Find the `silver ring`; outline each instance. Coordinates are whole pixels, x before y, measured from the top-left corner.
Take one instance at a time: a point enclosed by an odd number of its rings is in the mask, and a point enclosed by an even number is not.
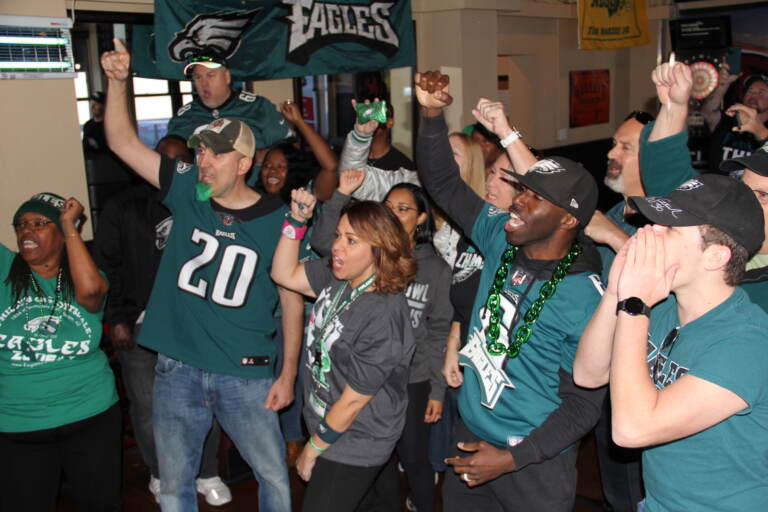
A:
[[[462,479],[469,484],[470,480],[468,473],[466,473],[466,472],[462,474]]]

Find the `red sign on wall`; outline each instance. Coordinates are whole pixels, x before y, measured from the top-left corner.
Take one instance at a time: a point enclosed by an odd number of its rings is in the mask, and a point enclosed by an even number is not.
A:
[[[609,122],[610,106],[610,83],[609,70],[570,71],[570,128],[579,127],[605,123]]]

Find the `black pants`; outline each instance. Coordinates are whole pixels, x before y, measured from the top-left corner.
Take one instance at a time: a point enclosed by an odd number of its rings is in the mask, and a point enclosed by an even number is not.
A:
[[[616,445],[612,440],[610,395],[609,392],[606,396],[601,416],[594,430],[602,486],[605,499],[614,512],[635,512],[638,504],[644,498],[644,491],[641,466],[642,450],[625,448]]]
[[[429,460],[429,437],[431,425],[424,422],[424,415],[429,397],[430,387],[429,380],[407,385],[408,403],[404,431],[396,446],[396,452],[406,474],[415,505],[419,512],[432,512],[434,505],[435,481],[435,472]],[[358,511],[373,512],[399,512],[401,507],[399,477],[396,460],[393,456],[383,469]]]
[[[77,512],[117,511],[121,509],[121,415],[119,404],[115,404],[104,412],[90,418],[51,429],[20,433],[0,433],[0,452],[2,459],[0,466],[0,510],[46,512],[56,510],[60,480],[63,474],[71,491],[71,500]]]
[[[304,496],[302,512],[353,512],[366,494],[381,470],[382,466],[366,467],[354,466],[326,460],[322,456],[317,460]]]
[[[574,448],[552,459],[536,464],[531,464],[518,471],[505,474],[492,481],[480,486],[471,488],[450,468],[446,471],[443,492],[444,512],[484,511],[484,512],[571,512],[574,506],[577,475],[576,467],[577,449]],[[460,420],[457,428],[453,451],[451,455],[468,456],[468,453],[459,451],[456,447],[456,442],[479,441]]]

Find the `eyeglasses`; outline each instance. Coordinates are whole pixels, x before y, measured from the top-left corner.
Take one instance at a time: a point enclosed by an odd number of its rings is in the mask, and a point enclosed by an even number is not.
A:
[[[401,203],[396,205],[389,201],[384,201],[385,206],[391,209],[393,212],[406,213],[411,210],[418,211],[418,209]]]
[[[646,112],[645,111],[635,110],[628,115],[624,120],[625,121],[632,119],[636,120],[643,125],[646,125],[651,122],[655,119],[653,115]]]
[[[652,375],[652,380],[656,385],[660,370],[662,370],[668,358],[669,353],[679,336],[680,327],[675,327],[670,331],[661,344],[658,350],[654,363]],[[664,359],[664,362],[661,362],[662,357],[662,353],[664,350],[668,350],[667,355]]]
[[[20,232],[28,227],[36,231],[41,230],[49,224],[55,223],[51,220],[41,219],[30,220],[22,220],[12,224],[12,225],[16,232]]]

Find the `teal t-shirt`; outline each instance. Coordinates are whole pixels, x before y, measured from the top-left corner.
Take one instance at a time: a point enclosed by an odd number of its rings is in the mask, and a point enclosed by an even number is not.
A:
[[[686,131],[652,142],[648,142],[648,138],[653,127],[654,123],[648,123],[641,132],[640,163],[642,179],[648,196],[658,196],[667,194],[688,180],[696,177],[700,174],[692,167],[690,155],[687,144],[688,137]],[[747,267],[747,271],[740,285],[749,295],[750,299],[764,310],[768,312],[768,262],[765,255],[755,255],[750,261]]]
[[[701,317],[682,327],[676,341],[659,355],[658,348],[671,330],[679,325],[676,299],[672,296],[652,309],[648,346],[650,371],[659,366],[654,380],[657,388],[662,389],[688,373],[734,392],[748,404],[748,408],[703,431],[685,438],[646,449],[643,456],[643,474],[646,490],[646,511],[735,512],[765,510],[768,505],[768,379],[765,374],[768,367],[768,315],[750,301],[745,291],[737,287],[731,297]]]
[[[66,304],[59,302],[54,311],[57,277],[46,279],[32,273],[45,296],[38,296],[30,290],[28,298],[14,301],[11,287],[5,280],[16,253],[0,244],[0,432],[26,432],[53,428],[89,418],[104,411],[117,401],[114,378],[105,355],[99,346],[101,340],[103,311],[90,314],[73,300]]]
[[[527,343],[523,345],[519,356],[513,359],[489,354],[487,350],[486,330],[488,326],[484,305],[502,254],[507,246],[503,226],[508,218],[507,213],[487,203],[476,220],[471,237],[478,248],[485,256],[486,263],[480,277],[480,283],[473,307],[466,346],[460,351],[460,364],[465,365],[464,382],[459,393],[459,408],[463,421],[474,434],[496,446],[506,446],[540,426],[544,421],[561,403],[558,393],[560,368],[570,373],[580,335],[600,301],[601,287],[598,274],[581,273],[569,274],[557,287],[556,293],[546,303]],[[522,316],[538,296],[543,280],[531,281],[530,274],[518,271],[514,265],[511,270],[501,297],[501,307],[503,311],[499,341],[508,343],[509,335],[508,329],[518,307]],[[521,248],[516,258],[523,256]]]
[[[265,378],[273,376],[275,357],[274,335],[276,324],[274,316],[278,298],[276,287],[269,275],[274,251],[279,238],[287,207],[275,196],[264,196],[252,206],[241,210],[228,210],[212,200],[197,201],[195,191],[198,168],[189,164],[163,159],[161,170],[163,202],[173,215],[174,223],[164,250],[138,343],[165,355],[206,371],[247,378]]]

